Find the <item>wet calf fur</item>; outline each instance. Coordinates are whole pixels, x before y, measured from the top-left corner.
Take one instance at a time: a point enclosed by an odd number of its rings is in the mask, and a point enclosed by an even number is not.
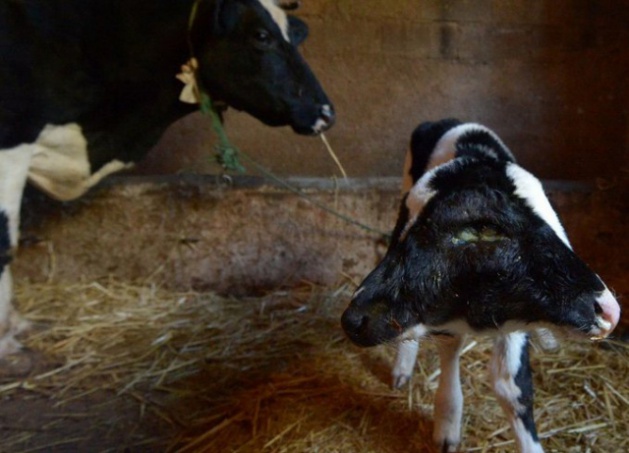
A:
[[[494,391],[507,416],[521,452],[542,452],[533,417],[533,388],[528,352],[529,332],[547,329],[577,337],[596,339],[606,337],[616,326],[621,312],[617,301],[601,280],[573,251],[563,228],[538,179],[516,164],[512,154],[495,133],[483,126],[449,119],[420,125],[413,134],[405,169],[405,191],[389,249],[382,260],[360,285],[342,317],[342,325],[349,338],[358,345],[371,346],[397,339],[400,343],[394,374],[401,384],[412,371],[420,337],[431,334],[437,339],[441,365],[439,388],[436,395],[434,440],[444,452],[454,450],[460,441],[462,405],[458,359],[466,335],[487,335],[495,338],[494,352],[489,366]]]

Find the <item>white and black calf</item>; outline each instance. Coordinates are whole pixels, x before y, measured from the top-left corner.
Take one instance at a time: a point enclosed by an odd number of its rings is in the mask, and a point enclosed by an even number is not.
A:
[[[246,111],[268,125],[290,125],[296,133],[315,135],[329,128],[334,123],[334,109],[311,70],[296,48],[308,35],[307,25],[298,19],[288,15],[272,0],[32,0],[28,1],[0,0],[0,189],[0,214],[8,219],[9,245],[0,244],[0,256],[6,256],[17,245],[21,196],[27,179],[53,197],[62,200],[77,198],[107,175],[132,165],[143,157],[173,121],[199,108],[179,100],[193,93],[189,84],[185,89],[176,77],[193,52],[197,63],[195,82],[208,92],[213,101]],[[5,264],[0,289],[0,358],[16,349],[14,334],[22,324],[10,317],[12,293],[9,268]],[[191,28],[189,22],[194,4],[198,7]]]
[[[434,440],[443,451],[452,451],[459,445],[463,400],[459,376],[458,356],[466,335],[487,335],[496,339],[490,369],[494,391],[510,422],[519,450],[527,453],[543,451],[537,436],[533,415],[533,389],[528,352],[528,332],[541,328],[549,328],[556,332],[592,339],[605,338],[619,321],[620,309],[617,301],[598,276],[573,252],[565,233],[537,178],[516,164],[513,155],[493,132],[479,124],[462,124],[454,119],[422,124],[414,132],[405,174],[413,186],[403,199],[390,246],[384,258],[359,286],[342,317],[342,325],[349,338],[360,346],[372,346],[395,339],[401,340],[396,367],[412,367],[420,338],[432,334],[437,340],[441,364],[439,387],[436,395]]]

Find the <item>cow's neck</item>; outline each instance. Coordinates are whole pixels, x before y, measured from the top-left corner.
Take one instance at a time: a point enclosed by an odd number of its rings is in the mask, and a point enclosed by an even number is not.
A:
[[[141,0],[133,2],[125,2],[116,13],[120,15],[119,25],[115,30],[114,35],[119,37],[115,57],[117,59],[123,58],[115,74],[116,78],[124,80],[143,80],[149,74],[155,76],[155,70],[167,72],[173,77],[179,72],[180,66],[185,63],[189,54],[188,39],[188,22],[194,0],[179,0],[175,1],[159,0]]]

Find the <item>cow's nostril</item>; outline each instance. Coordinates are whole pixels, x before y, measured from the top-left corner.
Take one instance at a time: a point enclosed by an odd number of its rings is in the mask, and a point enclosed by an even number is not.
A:
[[[335,114],[331,106],[327,104],[320,107],[320,119],[322,119],[325,123],[329,125],[333,123],[335,119]]]
[[[332,127],[335,120],[335,114],[333,109],[330,104],[326,104],[320,106],[318,110],[318,117],[316,121],[312,127],[312,131],[314,134],[318,134],[327,130]]]

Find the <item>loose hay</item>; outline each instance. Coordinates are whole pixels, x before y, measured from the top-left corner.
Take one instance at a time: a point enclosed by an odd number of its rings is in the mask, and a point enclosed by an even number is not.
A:
[[[394,350],[391,346],[362,351],[350,345],[339,327],[339,317],[347,302],[351,288],[326,289],[308,285],[255,298],[234,299],[209,293],[171,292],[154,285],[133,285],[112,281],[75,285],[24,285],[16,291],[21,311],[40,328],[25,338],[35,364],[26,377],[0,377],[0,451],[15,452],[63,449],[87,451],[104,450],[207,452],[430,452],[432,402],[438,379],[437,356],[429,341],[422,346],[412,386],[403,391],[389,390],[389,376]],[[533,352],[536,387],[536,417],[543,444],[549,452],[598,452],[629,451],[629,384],[627,380],[629,349],[626,345],[609,346],[585,344],[565,344],[558,353]],[[462,359],[462,376],[465,401],[463,451],[514,451],[513,439],[485,378],[490,346],[487,341],[470,342]],[[29,407],[37,400],[42,408],[38,413],[27,414],[23,420],[38,419],[36,428],[19,418],[8,424],[7,407]],[[106,430],[96,427],[108,423]]]

